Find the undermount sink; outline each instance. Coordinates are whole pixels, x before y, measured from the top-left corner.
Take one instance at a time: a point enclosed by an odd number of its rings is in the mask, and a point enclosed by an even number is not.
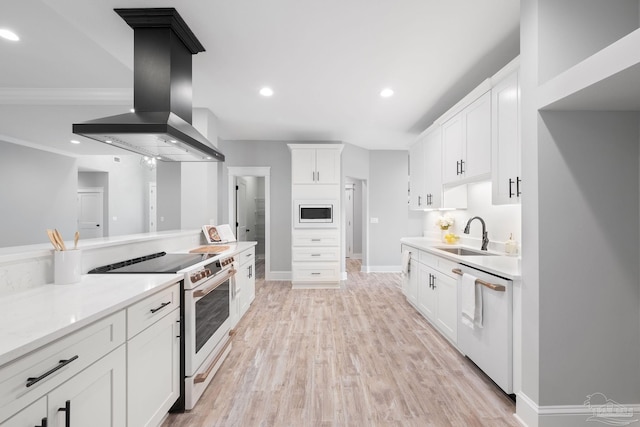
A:
[[[436,249],[450,253],[460,256],[496,256],[500,254],[490,253],[486,251],[476,250],[458,247],[434,247]]]

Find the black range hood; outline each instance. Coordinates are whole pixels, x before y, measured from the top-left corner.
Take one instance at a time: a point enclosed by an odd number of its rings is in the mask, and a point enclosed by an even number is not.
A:
[[[226,157],[192,126],[192,55],[203,52],[204,48],[174,8],[135,8],[131,9],[114,9],[134,30],[134,112],[97,119],[73,125],[73,133],[163,161],[193,162],[224,161]]]

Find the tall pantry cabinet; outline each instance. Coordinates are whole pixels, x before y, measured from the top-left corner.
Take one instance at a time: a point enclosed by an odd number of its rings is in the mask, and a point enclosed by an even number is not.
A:
[[[336,288],[340,287],[341,231],[341,160],[342,144],[289,144],[292,163],[292,288]],[[331,206],[333,220],[329,223],[299,222],[299,206],[314,203]]]

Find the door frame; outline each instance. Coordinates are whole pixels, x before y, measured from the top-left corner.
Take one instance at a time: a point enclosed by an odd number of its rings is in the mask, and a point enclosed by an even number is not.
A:
[[[235,216],[235,197],[236,193],[235,188],[235,178],[245,176],[263,177],[265,188],[265,281],[271,280],[271,267],[270,244],[270,236],[271,232],[270,219],[270,171],[271,167],[227,167],[228,171],[228,217],[230,222]]]

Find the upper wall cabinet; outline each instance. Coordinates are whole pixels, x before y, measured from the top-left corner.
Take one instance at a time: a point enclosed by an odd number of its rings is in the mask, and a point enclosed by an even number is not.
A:
[[[415,210],[421,210],[427,207],[428,201],[425,195],[425,171],[426,167],[424,149],[425,141],[425,137],[421,136],[410,148],[409,158],[410,166],[410,202],[409,200],[410,209]]]
[[[440,126],[435,126],[422,135],[412,146],[410,150],[410,210],[422,210],[448,208],[467,208],[467,197],[466,186],[459,186],[449,189],[443,190],[442,181],[442,132]]]
[[[308,148],[297,148],[291,147],[292,163],[292,184],[340,184],[340,162],[341,150],[334,148],[318,148],[314,149]],[[304,147],[302,144],[295,147]],[[336,144],[336,147],[343,147]]]
[[[516,204],[520,202],[521,188],[520,153],[520,100],[518,72],[514,71],[493,87],[491,92],[492,100],[492,199],[493,205],[504,204]]]
[[[491,93],[487,92],[473,102],[442,125],[443,162],[442,167],[443,184],[455,184],[481,180],[489,177],[491,172]]]

